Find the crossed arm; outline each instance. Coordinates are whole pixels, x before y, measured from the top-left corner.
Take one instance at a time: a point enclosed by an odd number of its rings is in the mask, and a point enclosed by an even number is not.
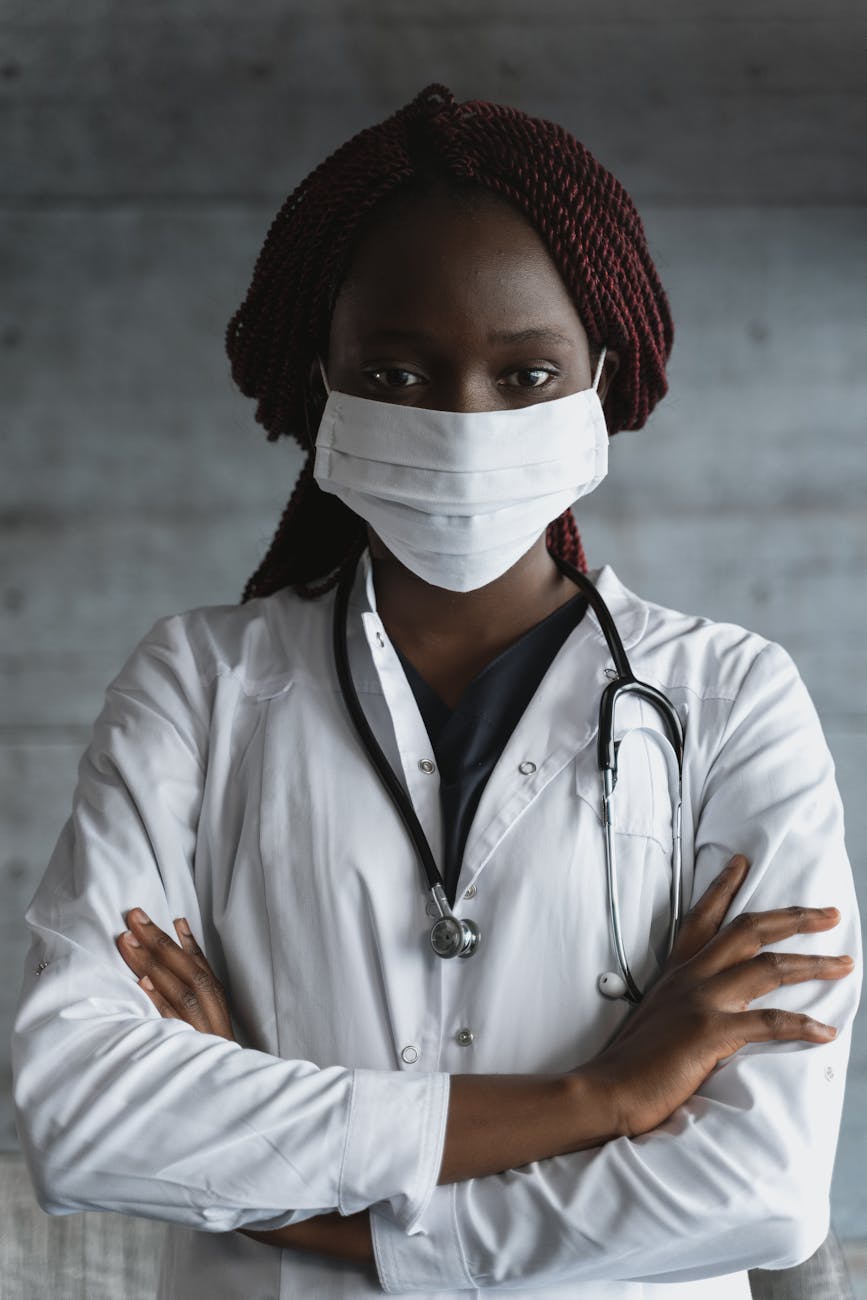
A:
[[[804,1258],[816,1246],[839,1115],[846,1042],[835,1044],[837,1082],[818,1108],[806,1084],[831,1058],[791,1049],[830,1042],[832,1036],[796,1010],[823,1005],[840,1026],[850,1023],[858,997],[852,963],[816,955],[815,942],[790,953],[763,949],[794,934],[816,939],[839,919],[813,908],[779,909],[780,902],[840,904],[849,946],[857,955],[857,918],[831,761],[796,678],[766,661],[764,679],[739,702],[704,788],[696,866],[705,881],[732,850],[732,827],[755,852],[752,869],[742,862],[711,887],[685,921],[670,966],[601,1056],[562,1076],[453,1076],[438,1180],[420,1234],[403,1233],[380,1213],[383,1196],[405,1205],[431,1186],[433,1162],[421,1160],[412,1124],[387,1179],[368,1173],[369,1142],[389,1140],[380,1097],[402,1102],[433,1094],[437,1076],[394,1079],[388,1072],[357,1072],[365,1101],[354,1124],[347,1071],[288,1061],[218,1043],[234,1034],[223,994],[193,937],[174,939],[126,913],[140,947],[121,936],[117,946],[161,1016],[184,1020],[211,1040],[158,1028],[119,980],[100,986],[107,937],[121,927],[118,899],[143,898],[169,916],[161,879],[183,871],[194,851],[208,702],[186,694],[205,690],[191,664],[175,686],[176,646],[161,641],[135,660],[109,698],[84,766],[76,811],[27,916],[54,975],[28,978],[13,1040],[15,1097],[46,1211],[158,1204],[163,1217],[214,1231],[238,1230],[269,1244],[343,1257],[369,1268],[374,1240],[392,1259],[443,1244],[442,1213],[453,1199],[454,1219],[471,1236],[474,1287],[561,1275],[663,1279],[672,1265],[672,1236],[705,1276],[751,1265],[739,1261]],[[201,1145],[229,1109],[245,1132],[202,1177]],[[781,1188],[786,1199],[780,1250],[743,1243],[746,1214],[779,1218]],[[323,1163],[316,1120],[332,1113],[350,1117],[347,1126],[324,1126],[331,1153]],[[353,1137],[351,1178],[334,1179],[347,1134]],[[615,1200],[622,1214],[610,1232],[600,1232],[600,1206]],[[804,980],[844,981],[821,995],[796,997]],[[251,1206],[247,1170],[251,1151],[259,1162],[260,1188]],[[160,1141],[172,1159],[155,1171],[147,1143]],[[293,1177],[275,1133],[305,1162]],[[779,1009],[752,1008],[754,999],[779,988]],[[269,1222],[296,1221],[264,1234],[240,1224]],[[338,1205],[347,1212],[296,1220],[324,1205]],[[61,1034],[69,1073],[59,1078],[55,1063]],[[797,1167],[779,1169],[789,1147]],[[196,1097],[187,1097],[194,1059]]]
[[[439,1185],[474,1179],[654,1130],[698,1089],[721,1059],[749,1044],[771,1039],[828,1042],[835,1030],[796,1012],[747,1011],[748,1002],[780,985],[814,979],[841,979],[853,971],[853,958],[762,952],[764,946],[794,935],[830,929],[840,921],[838,909],[794,908],[743,914],[723,928],[722,921],[749,870],[745,858],[736,856],[686,917],[665,973],[603,1053],[588,1064],[562,1076],[453,1076]],[[132,910],[127,918],[138,947],[122,935],[117,946],[162,1015],[187,1021],[201,1031],[234,1038],[225,995],[195,939],[177,922],[179,944]],[[334,1212],[266,1232],[237,1229],[265,1244],[327,1255],[369,1267],[375,1259],[368,1210],[344,1216]]]

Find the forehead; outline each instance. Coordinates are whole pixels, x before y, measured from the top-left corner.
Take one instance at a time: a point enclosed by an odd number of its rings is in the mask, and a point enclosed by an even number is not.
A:
[[[356,247],[336,300],[332,328],[364,331],[392,325],[445,327],[471,318],[487,329],[518,327],[518,322],[567,328],[578,338],[584,335],[580,318],[545,242],[526,216],[511,204],[483,190],[468,203],[446,194],[397,199],[375,213]]]

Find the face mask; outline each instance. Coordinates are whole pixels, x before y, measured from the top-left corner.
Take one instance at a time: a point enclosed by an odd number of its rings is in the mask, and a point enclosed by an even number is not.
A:
[[[319,363],[328,396],[318,431],[313,474],[321,489],[335,495],[372,527],[391,552],[409,569],[430,584],[455,591],[472,591],[498,578],[525,554],[554,519],[581,497],[592,491],[607,474],[608,433],[597,389],[605,354],[603,347],[591,389],[514,409],[466,412],[439,411],[358,397],[330,390],[321,359]]]

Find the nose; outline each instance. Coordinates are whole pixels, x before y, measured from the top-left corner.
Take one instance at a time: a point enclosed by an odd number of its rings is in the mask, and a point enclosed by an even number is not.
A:
[[[425,394],[424,406],[429,409],[466,413],[496,410],[508,404],[506,394],[500,392],[488,379],[468,373],[464,373],[442,378],[432,385]]]

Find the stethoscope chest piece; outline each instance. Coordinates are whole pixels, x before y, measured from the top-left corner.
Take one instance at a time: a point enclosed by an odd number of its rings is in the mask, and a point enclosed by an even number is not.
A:
[[[452,914],[440,917],[433,925],[430,932],[430,942],[433,950],[440,958],[469,957],[477,949],[481,936],[479,928],[475,922],[458,918]]]

